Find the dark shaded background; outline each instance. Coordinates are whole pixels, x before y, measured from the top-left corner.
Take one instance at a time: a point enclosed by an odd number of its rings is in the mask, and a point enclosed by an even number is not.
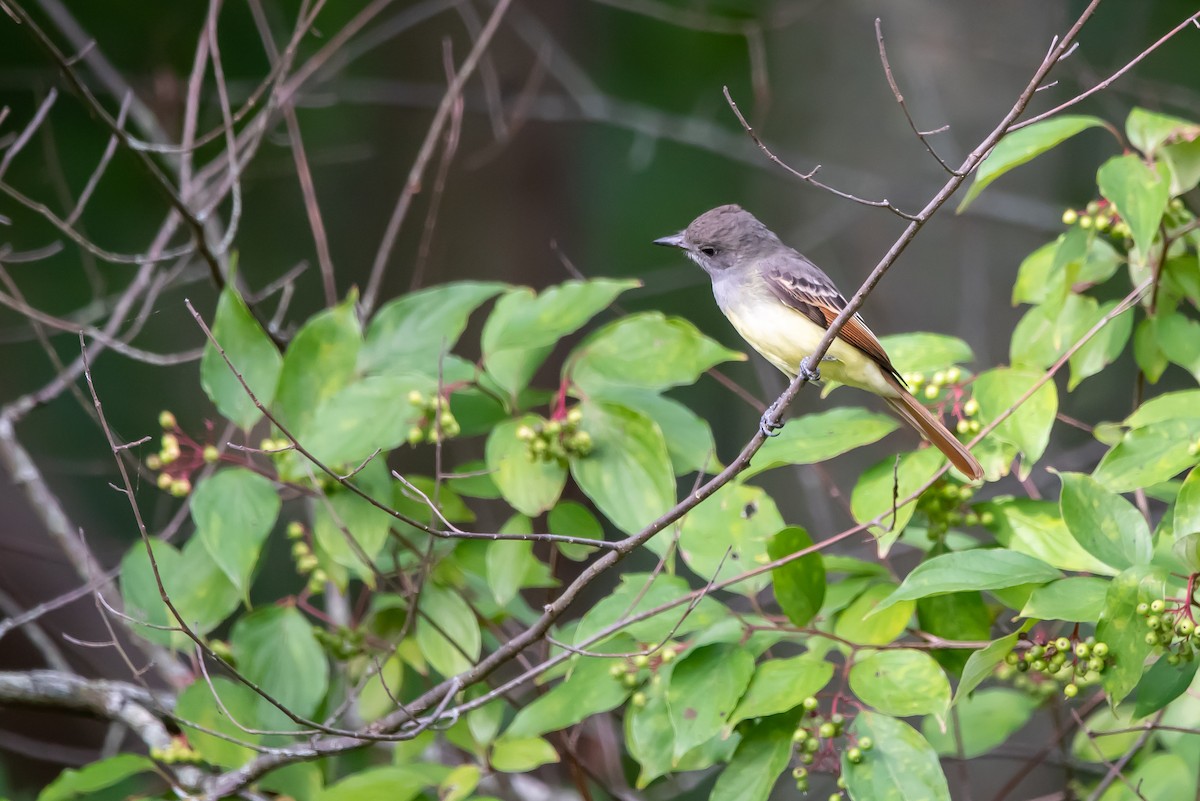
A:
[[[1002,116],[1052,43],[1084,3],[1019,0],[988,3],[827,1],[703,2],[518,0],[498,33],[484,70],[468,84],[462,143],[452,167],[421,284],[480,277],[544,286],[569,278],[559,254],[588,276],[638,276],[646,285],[621,299],[627,310],[654,308],[685,316],[726,345],[743,346],[713,305],[705,276],[677,255],[648,244],[716,204],[738,201],[826,269],[850,295],[901,231],[903,220],[801,184],[767,161],[740,128],[720,92],[725,85],[776,152],[801,171],[821,163],[821,180],[853,193],[917,211],[946,179],[909,129],[880,70],[873,20],[881,16],[893,69],[919,126],[951,126],[931,141],[955,165]],[[451,42],[456,63],[471,49],[470,27],[490,12],[489,2],[395,2],[305,90],[299,116],[338,276],[338,294],[364,283],[384,226],[444,87],[443,42]],[[1021,313],[1008,302],[1020,259],[1061,230],[1061,209],[1089,201],[1095,167],[1117,150],[1113,138],[1093,130],[999,182],[960,216],[948,207],[921,233],[863,309],[877,334],[927,330],[959,335],[973,346],[980,370],[1006,361],[1011,330]],[[206,12],[203,3],[68,2],[66,6],[173,137],[178,135],[186,76]],[[113,471],[101,434],[68,394],[24,421],[18,433],[105,564],[113,565],[136,536],[125,499],[107,487]],[[245,211],[235,243],[245,282],[257,288],[316,255],[282,124],[244,173]],[[1034,108],[1049,108],[1110,74],[1195,9],[1191,2],[1105,2]],[[188,430],[199,431],[214,411],[198,388],[196,364],[154,369],[107,353],[94,368],[114,428],[128,440],[155,433],[157,412],[170,407]],[[3,181],[61,211],[63,187],[79,193],[107,139],[106,131],[66,92],[36,140],[16,160]],[[1186,31],[1107,90],[1077,107],[1120,125],[1133,105],[1200,118],[1200,31]],[[0,478],[0,590],[25,609],[80,583],[41,529],[11,475]],[[0,793],[18,797],[69,762],[93,758],[105,727],[78,725],[77,719],[0,710],[0,755],[15,755],[7,768],[0,760]],[[161,222],[166,204],[126,153],[118,155],[82,221],[88,235],[111,250],[142,251]],[[767,481],[787,518],[825,537],[850,519],[828,487],[848,493],[862,467],[912,442],[907,432],[825,467],[776,472]],[[58,316],[86,315],[99,276],[102,300],[120,289],[135,268],[93,263],[68,242],[58,256],[7,267],[29,302]],[[22,29],[0,13],[0,106],[12,109],[0,133],[6,145],[58,79],[56,69]],[[204,340],[182,305],[186,296],[210,316],[216,292],[198,267],[187,281],[163,295],[138,345],[161,353],[198,347]],[[0,404],[41,386],[54,372],[20,316],[0,310]],[[246,7],[229,1],[220,16],[222,54],[235,105],[270,69]],[[714,424],[720,457],[729,458],[753,432],[758,412],[708,378],[678,394]],[[1132,394],[1132,363],[1120,363],[1062,402],[1065,413],[1091,421],[1124,416]],[[387,300],[411,287],[430,194],[422,191],[403,226],[382,297]],[[24,252],[63,239],[45,222],[0,194],[0,243]],[[1060,426],[1047,463],[1068,470],[1096,457],[1101,447]],[[101,639],[89,599],[46,618],[48,632]],[[756,357],[725,372],[767,401],[783,388],[783,378]],[[83,675],[125,675],[113,652],[62,645]],[[756,85],[746,37],[707,30],[753,19],[762,23],[765,66]],[[296,325],[323,304],[315,267],[301,278],[288,320]],[[18,633],[0,644],[0,669],[40,667],[39,656]],[[505,116],[524,108],[502,137],[491,123],[483,75],[493,73]],[[316,25],[323,38],[337,32],[360,4],[331,2]],[[163,524],[176,503],[147,485],[139,497],[152,525]],[[293,22],[295,3],[269,3],[280,38]],[[79,354],[77,337],[59,334],[53,342],[64,360]],[[296,583],[279,542],[269,557],[280,564],[282,583]],[[214,95],[205,104],[201,130],[220,124]],[[478,322],[462,340],[466,356],[477,339]],[[317,37],[303,45],[298,63],[325,40]],[[812,409],[818,394],[805,391],[797,405]],[[847,389],[830,402],[864,402]],[[1033,482],[1055,486],[1052,476],[1038,471]],[[108,109],[118,101],[96,89]]]

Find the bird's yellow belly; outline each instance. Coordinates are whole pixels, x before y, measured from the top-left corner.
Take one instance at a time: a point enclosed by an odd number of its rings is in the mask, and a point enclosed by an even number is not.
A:
[[[801,360],[814,352],[826,331],[805,316],[773,299],[761,300],[750,307],[726,308],[725,313],[741,336],[769,361],[788,376],[795,377]],[[835,339],[820,366],[821,377],[886,396],[893,396],[897,393],[877,363],[857,348],[840,339]]]

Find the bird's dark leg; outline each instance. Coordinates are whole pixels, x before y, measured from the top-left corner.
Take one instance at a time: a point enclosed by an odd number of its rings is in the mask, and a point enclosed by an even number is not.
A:
[[[807,382],[814,382],[822,380],[819,367],[810,367],[810,362],[808,356],[801,360],[799,367],[798,374],[804,378]]]

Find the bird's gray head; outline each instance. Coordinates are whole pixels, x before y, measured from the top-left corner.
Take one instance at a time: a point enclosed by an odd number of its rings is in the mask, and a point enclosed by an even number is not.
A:
[[[713,277],[742,263],[783,247],[777,236],[755,217],[737,205],[730,204],[717,207],[699,216],[680,233],[655,240],[655,244],[677,247]]]

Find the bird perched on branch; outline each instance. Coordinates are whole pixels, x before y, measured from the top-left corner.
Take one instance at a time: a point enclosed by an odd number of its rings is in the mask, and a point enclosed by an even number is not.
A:
[[[723,205],[700,215],[681,232],[655,240],[655,244],[678,247],[709,274],[719,308],[748,343],[790,378],[802,373],[810,380],[819,380],[822,371],[834,380],[881,396],[897,414],[940,450],[959,471],[974,481],[984,476],[979,462],[949,430],[911,394],[876,337],[857,314],[847,320],[831,344],[819,369],[810,365],[807,360],[847,302],[828,276],[807,258],[785,244],[757,218],[737,205]],[[773,420],[777,411],[774,407],[765,414],[760,425],[764,435],[773,436],[780,425]]]

